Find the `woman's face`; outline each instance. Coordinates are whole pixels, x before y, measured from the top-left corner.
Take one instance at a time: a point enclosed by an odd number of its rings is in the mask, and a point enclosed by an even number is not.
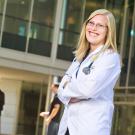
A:
[[[95,16],[87,22],[86,27],[86,38],[90,44],[90,46],[96,49],[97,47],[105,43],[107,32],[107,28],[108,30],[107,25],[107,21],[108,21],[106,16],[104,15],[97,15]]]

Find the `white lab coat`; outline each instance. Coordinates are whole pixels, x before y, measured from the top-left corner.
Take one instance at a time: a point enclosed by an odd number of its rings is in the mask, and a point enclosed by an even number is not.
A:
[[[58,95],[60,100],[65,104],[65,108],[63,116],[61,120],[58,135],[65,135],[67,128],[68,127],[70,135],[110,135],[111,124],[112,120],[113,112],[114,108],[113,101],[114,92],[113,89],[121,71],[120,60],[118,53],[112,51],[108,49],[104,52],[100,54],[100,55],[92,65],[90,74],[86,75],[82,72],[83,68],[88,66],[89,65],[91,61],[93,56],[95,55],[101,50],[102,46],[98,48],[93,52],[89,54],[86,58],[81,64],[80,68],[79,66],[79,62],[77,61],[73,61],[62,80],[60,86],[58,90]],[[86,99],[88,100],[81,101],[76,103],[68,104],[71,97],[74,97],[80,99]],[[70,82],[65,86],[67,87],[63,88],[64,83],[68,80],[70,80]],[[79,71],[76,79],[76,72],[79,67]]]

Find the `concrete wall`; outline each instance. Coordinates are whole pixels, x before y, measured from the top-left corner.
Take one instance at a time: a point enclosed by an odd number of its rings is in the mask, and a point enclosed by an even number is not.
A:
[[[21,87],[22,82],[20,81],[14,80],[0,79],[0,88],[5,94],[5,103],[1,116],[1,134],[8,135],[14,135],[16,131],[16,125],[18,113],[19,103]]]

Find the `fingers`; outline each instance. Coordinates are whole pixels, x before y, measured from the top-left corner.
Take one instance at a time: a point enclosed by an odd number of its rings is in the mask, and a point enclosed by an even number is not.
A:
[[[40,115],[41,117],[45,117],[49,115],[49,112],[41,112]]]

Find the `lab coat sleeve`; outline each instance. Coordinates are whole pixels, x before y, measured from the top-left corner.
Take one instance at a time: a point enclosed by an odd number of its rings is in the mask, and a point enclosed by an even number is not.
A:
[[[70,80],[70,77],[67,75],[65,75],[62,79],[62,80],[59,86],[57,96],[58,94],[58,97],[63,104],[67,105],[71,98],[70,97],[66,97],[62,96],[63,87],[65,82]]]
[[[79,62],[74,59],[73,61],[66,72],[62,79],[58,89],[59,93],[58,91],[58,97],[61,101],[63,104],[68,104],[69,100],[70,102],[70,97],[65,97],[61,96],[61,93],[63,89],[65,82],[69,82],[71,80],[71,76],[72,74],[79,64]]]
[[[106,56],[106,55],[101,58],[98,59],[95,64],[94,69],[92,69],[90,74],[85,77],[85,80],[77,79],[74,76],[71,81],[64,89],[60,89],[59,94],[61,97],[68,98],[72,98],[72,97],[80,99],[97,98],[99,95],[103,93],[106,87],[107,86],[113,83],[115,85],[117,79],[120,72],[120,63],[118,54],[114,53],[116,54],[111,54]]]

